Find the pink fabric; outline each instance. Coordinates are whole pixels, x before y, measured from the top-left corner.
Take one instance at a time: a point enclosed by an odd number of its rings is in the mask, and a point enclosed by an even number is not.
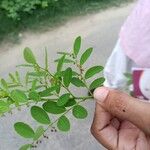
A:
[[[126,55],[132,59],[139,67],[145,67],[150,68],[150,0],[139,0],[135,8],[122,27],[120,34],[120,39],[121,45]]]

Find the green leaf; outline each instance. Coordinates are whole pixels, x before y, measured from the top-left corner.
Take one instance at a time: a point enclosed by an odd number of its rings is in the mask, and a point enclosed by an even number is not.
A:
[[[1,83],[2,87],[6,90],[8,90],[8,86],[7,82],[3,79],[1,79]]]
[[[41,72],[28,72],[29,77],[30,76],[39,77],[46,76],[48,74],[44,71],[39,71]]]
[[[32,144],[26,144],[22,146],[18,149],[21,150],[29,150],[31,148]]]
[[[48,1],[42,1],[41,4],[42,8],[44,8],[48,7]]]
[[[69,55],[70,57],[71,53],[65,52],[57,52],[57,54],[64,55]]]
[[[87,70],[87,72],[85,74],[85,79],[87,79],[102,71],[104,68],[101,66],[95,66]]]
[[[57,86],[56,90],[57,94],[59,94],[61,90],[61,84],[59,83],[57,83],[56,88]]]
[[[81,36],[80,36],[76,38],[74,44],[74,50],[73,48],[75,56],[77,56],[81,47]]]
[[[31,91],[30,93],[29,91],[29,96],[30,100],[40,101],[41,99],[40,95],[35,91]]]
[[[105,80],[106,79],[102,77],[100,78],[99,78],[93,81],[90,86],[90,90],[94,89],[98,87],[102,86]]]
[[[0,97],[4,97],[8,96],[7,92],[3,90],[0,90]]]
[[[82,55],[80,59],[80,65],[83,65],[87,60],[90,56],[93,50],[93,48],[90,48],[86,50]]]
[[[53,86],[53,87],[48,88],[40,92],[39,93],[40,96],[43,97],[51,96],[53,91],[55,91],[57,88],[57,86]]]
[[[65,116],[61,116],[58,121],[57,124],[58,129],[61,131],[66,132],[70,130],[70,124],[69,119]]]
[[[66,108],[62,106],[61,107],[56,104],[58,103],[51,101],[47,101],[49,102],[46,102],[42,105],[44,110],[50,113],[55,114],[60,114],[65,112],[66,110]]]
[[[31,90],[34,91],[36,89],[37,79],[36,79],[32,81],[32,85]]]
[[[76,104],[76,102],[74,98],[73,98],[69,99],[69,100],[65,105],[65,107],[70,107]]]
[[[1,100],[0,103],[0,112],[3,113],[8,111],[9,109],[9,104]]]
[[[12,75],[14,74],[9,73],[9,76],[13,83],[16,83],[16,80],[14,76]]]
[[[38,122],[42,124],[50,124],[50,120],[48,115],[41,107],[37,106],[32,106],[31,110],[31,114],[34,119]]]
[[[18,71],[16,71],[15,74],[17,80],[20,84],[20,76]]]
[[[69,59],[65,58],[67,59],[64,59],[64,63],[75,63],[73,60]],[[55,62],[59,62],[60,59],[56,59]]]
[[[14,124],[15,131],[21,136],[25,138],[33,138],[35,133],[34,132],[33,130],[29,125],[22,122],[18,122]]]
[[[79,78],[73,77],[71,81],[71,83],[77,87],[85,87],[85,83],[84,85],[83,80],[82,82]]]
[[[63,80],[65,86],[68,87],[71,81],[72,77],[72,69],[71,68],[67,68],[64,73]]]
[[[26,47],[24,50],[24,58],[26,61],[27,62],[32,64],[36,64],[36,60],[34,55],[30,48]]]
[[[130,73],[124,73],[124,76],[128,79],[132,80],[132,74]]]
[[[80,74],[74,71],[72,71],[72,76],[80,76]]]
[[[26,102],[28,99],[26,95],[23,91],[19,90],[16,89],[16,90],[11,91],[10,96],[14,101],[19,102]]]
[[[45,49],[45,70],[48,70],[48,56],[47,49]]]
[[[70,97],[70,94],[68,93],[66,94],[64,94],[58,99],[57,104],[59,106],[64,106],[68,101]]]
[[[88,113],[86,109],[82,106],[80,105],[76,105],[76,107],[75,105],[72,111],[72,112],[75,118],[76,117],[78,119],[83,119],[87,117]]]
[[[29,80],[29,78],[28,71],[25,76],[25,84],[27,87]]]
[[[65,55],[61,57],[58,62],[57,68],[57,72],[60,72],[62,69],[65,57]]]
[[[35,132],[35,134],[33,140],[35,141],[39,139],[44,133],[44,128],[41,126],[39,126]]]

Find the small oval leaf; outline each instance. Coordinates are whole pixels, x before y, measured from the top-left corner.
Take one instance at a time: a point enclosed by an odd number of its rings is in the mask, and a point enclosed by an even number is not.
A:
[[[73,98],[69,99],[69,100],[65,105],[65,107],[70,107],[76,104],[76,102],[74,98]]]
[[[58,129],[61,131],[66,132],[70,130],[70,124],[69,119],[65,116],[61,116],[58,121],[57,124]]]
[[[49,102],[46,102],[42,105],[44,110],[48,112],[49,113],[56,114],[60,114],[66,111],[66,108],[62,106],[61,107],[56,104],[58,103],[51,101],[47,101]]]
[[[55,91],[57,88],[57,86],[53,86],[53,87],[48,88],[40,92],[39,93],[40,96],[43,97],[51,96],[53,91]]]
[[[63,78],[64,85],[67,87],[69,87],[70,81],[71,83],[72,75],[72,69],[71,68],[67,68],[64,73]]]
[[[88,113],[86,109],[82,106],[80,105],[76,105],[76,107],[75,105],[72,111],[72,112],[75,118],[76,117],[78,119],[83,119],[87,117]]]
[[[19,90],[16,89],[16,90],[11,91],[10,96],[15,102],[26,102],[28,99],[26,95],[23,91]]]
[[[67,94],[63,94],[62,97],[61,95],[57,102],[57,105],[60,106],[64,106],[68,101],[70,97],[70,94],[68,92]]]
[[[29,125],[22,122],[18,122],[14,124],[15,131],[21,136],[25,138],[33,138],[34,136],[34,131],[33,130]]]
[[[29,150],[31,148],[32,144],[26,144],[22,146],[18,149],[21,150]]]
[[[0,113],[3,113],[9,111],[10,107],[9,109],[9,104],[7,102],[0,100]]]
[[[71,81],[71,83],[77,87],[85,87],[85,83],[84,85],[83,80],[82,82],[79,78],[73,77]]]
[[[64,63],[75,63],[73,60],[69,59],[64,59]],[[59,60],[60,59],[56,59],[55,62],[58,62]]]
[[[36,60],[34,55],[30,48],[26,47],[24,50],[24,58],[26,61],[27,62],[32,64],[36,64]]]
[[[87,72],[85,74],[85,79],[87,79],[102,71],[104,68],[101,66],[95,66],[87,70]]]
[[[31,114],[34,119],[38,122],[42,124],[50,124],[50,120],[48,115],[41,107],[37,106],[32,106],[31,110]]]
[[[102,86],[105,80],[106,79],[102,77],[100,78],[99,78],[93,81],[90,86],[90,90],[92,90],[98,87]]]
[[[6,90],[8,89],[8,85],[6,81],[3,79],[1,79],[1,83],[2,87]]]
[[[62,69],[64,63],[65,57],[65,55],[61,57],[58,62],[57,67],[57,72],[60,72]]]
[[[40,126],[36,129],[35,134],[33,140],[35,141],[39,139],[44,133],[44,128],[41,126]]]
[[[81,45],[81,36],[80,36],[76,38],[74,44],[74,52],[75,56],[77,56],[79,52]]]
[[[39,94],[35,91],[31,91],[29,94],[29,96],[30,100],[39,101],[41,100],[41,98]]]
[[[93,50],[93,48],[90,48],[86,50],[82,55],[80,59],[80,65],[83,65],[87,60],[90,56]]]

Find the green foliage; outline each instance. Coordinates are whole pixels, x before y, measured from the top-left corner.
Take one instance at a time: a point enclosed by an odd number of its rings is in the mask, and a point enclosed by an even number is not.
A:
[[[14,124],[15,131],[21,136],[25,138],[33,138],[35,134],[33,130],[29,125],[22,122],[18,122]]]
[[[65,58],[65,55],[64,55],[59,59],[57,67],[57,72],[60,72],[62,69]]]
[[[67,109],[63,106],[59,106],[58,107],[57,102],[49,101],[47,103],[46,101],[43,105],[43,109],[49,113],[54,114],[61,114],[65,112],[66,110]]]
[[[59,106],[63,106],[68,102],[70,98],[70,94],[68,93],[66,94],[62,94],[64,95],[60,96],[57,102],[58,107]]]
[[[85,87],[85,85],[83,81],[76,77],[73,77],[71,81],[71,83],[77,87]]]
[[[95,66],[87,70],[87,72],[85,74],[85,79],[91,78],[91,77],[100,72],[104,69],[103,68],[102,66]]]
[[[101,78],[99,78],[93,81],[90,86],[90,90],[94,89],[98,87],[102,86],[105,80],[102,76]]]
[[[72,69],[71,68],[67,68],[64,73],[63,79],[64,83],[64,84],[67,88],[70,84],[72,77]]]
[[[25,48],[24,51],[24,59],[25,59],[27,63],[36,64],[36,61],[34,56],[31,50],[29,49],[31,48]]]
[[[93,48],[90,48],[86,50],[82,55],[80,59],[80,65],[83,65],[87,60],[90,56],[93,50]]]
[[[26,102],[28,99],[26,95],[23,91],[16,89],[17,90],[12,90],[10,94],[10,97],[13,99],[11,100],[15,100],[14,101],[19,103],[20,102]]]
[[[34,119],[38,122],[44,124],[50,124],[50,120],[48,115],[41,107],[37,106],[32,106],[31,110],[31,114]]]
[[[70,124],[69,120],[66,116],[62,116],[58,119],[57,126],[60,131],[64,131],[65,132],[70,130]]]
[[[77,58],[77,56],[81,47],[81,37],[80,36],[76,38],[74,44],[74,49],[73,47],[74,53],[74,54]]]
[[[31,143],[24,145],[19,149],[23,150],[27,150],[32,147],[36,147],[38,142],[41,138],[46,137],[45,134],[48,129],[56,127],[61,131],[65,132],[70,130],[71,126],[69,118],[66,117],[69,112],[72,112],[72,116],[73,116],[77,119],[82,119],[86,118],[88,114],[88,110],[82,106],[82,103],[88,100],[93,98],[93,94],[89,91],[103,85],[104,79],[103,77],[99,77],[99,78],[90,82],[86,80],[99,73],[103,70],[103,66],[96,66],[88,68],[85,68],[84,65],[91,55],[93,48],[86,49],[84,53],[80,54],[81,42],[81,38],[82,37],[78,36],[75,41],[71,52],[58,52],[59,58],[56,62],[56,71],[53,72],[49,70],[48,55],[47,50],[45,50],[45,56],[44,67],[40,66],[36,60],[36,58],[30,48],[25,48],[23,55],[25,60],[25,64],[22,64],[17,67],[24,67],[28,71],[24,75],[24,80],[22,75],[21,78],[19,72],[9,73],[9,80],[1,79],[0,92],[0,115],[4,115],[8,112],[12,112],[13,109],[19,109],[23,106],[31,106],[30,109],[31,116],[37,124],[37,127],[35,127],[35,131],[27,124],[23,122],[18,122],[14,124],[14,128],[17,133],[22,137],[31,139],[33,141]],[[81,87],[88,92],[90,92],[90,96],[86,95],[77,95],[76,92],[73,92],[72,87],[77,91]],[[64,64],[66,64],[65,60],[71,60],[66,63],[70,66]],[[43,126],[40,125],[43,124]]]
[[[26,144],[22,146],[21,146],[19,150],[29,150],[27,149],[31,148],[32,145],[30,144]]]
[[[82,119],[86,118],[88,114],[86,109],[82,106],[81,105],[78,105],[74,106],[74,107],[72,111],[73,115],[78,119]]]
[[[35,141],[39,139],[44,133],[45,130],[44,129],[42,126],[40,126],[36,129],[35,134],[33,140]]]
[[[14,19],[19,19],[21,14],[21,13],[25,12],[30,13],[35,9],[39,8],[37,7],[39,6],[43,8],[47,7],[49,3],[53,1],[53,0],[27,0],[21,1],[23,0],[2,0],[0,4],[1,8],[5,10],[9,18],[10,17]]]
[[[126,78],[127,82],[127,86],[129,86],[133,84],[133,78],[131,73],[124,73],[124,75]]]

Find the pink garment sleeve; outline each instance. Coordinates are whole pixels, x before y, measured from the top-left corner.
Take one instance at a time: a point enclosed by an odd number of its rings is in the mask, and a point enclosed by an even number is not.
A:
[[[145,67],[150,68],[150,0],[139,0],[136,6],[125,22],[121,29],[120,36],[120,42],[125,54],[130,58],[140,67]]]

